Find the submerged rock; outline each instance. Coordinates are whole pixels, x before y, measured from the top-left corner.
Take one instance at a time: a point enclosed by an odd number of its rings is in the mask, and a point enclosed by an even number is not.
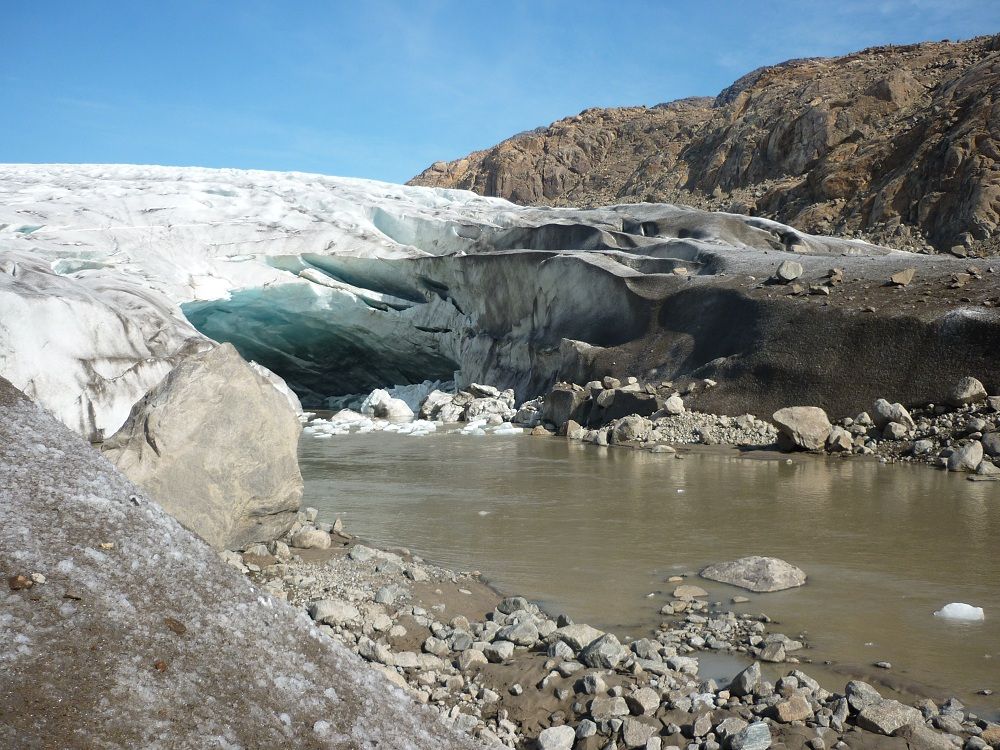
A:
[[[248,365],[230,344],[224,344],[186,359],[134,406],[126,424],[102,446],[105,456],[181,522],[217,548],[241,549],[254,542],[267,542],[283,535],[294,524],[302,493],[302,481],[296,458],[300,423],[285,397]]]
[[[737,560],[708,566],[701,571],[700,575],[704,578],[730,584],[756,592],[774,592],[803,585],[806,581],[807,576],[802,570],[778,558],[755,556],[748,556]]]

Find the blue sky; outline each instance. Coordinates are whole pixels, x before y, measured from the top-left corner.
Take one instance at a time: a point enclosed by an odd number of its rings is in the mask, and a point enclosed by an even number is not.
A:
[[[689,95],[713,95],[750,69],[795,57],[838,54],[877,44],[965,38],[1000,31],[1000,0],[983,0],[689,1],[447,2],[332,2],[241,0],[101,0],[0,0],[4,40],[0,48],[0,162],[122,162],[296,170],[404,181],[437,159],[450,159],[591,106],[650,105]]]

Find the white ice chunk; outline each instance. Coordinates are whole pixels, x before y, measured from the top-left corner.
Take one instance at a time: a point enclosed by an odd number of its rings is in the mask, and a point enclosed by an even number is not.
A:
[[[392,397],[385,389],[376,389],[365,399],[361,406],[361,411],[363,415],[393,420],[413,420],[414,412],[403,400]]]
[[[972,622],[985,620],[985,616],[983,608],[957,602],[948,604],[938,611],[934,612],[935,616],[947,619]]]

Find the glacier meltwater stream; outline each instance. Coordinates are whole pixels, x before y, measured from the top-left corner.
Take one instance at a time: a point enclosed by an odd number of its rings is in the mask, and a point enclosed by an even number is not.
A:
[[[555,438],[436,435],[420,438],[381,433],[318,439],[304,435],[300,450],[307,504],[318,507],[324,517],[342,516],[349,531],[378,545],[407,547],[430,560],[456,569],[479,570],[503,592],[522,594],[582,622],[634,636],[649,634],[662,620],[658,613],[673,587],[665,578],[698,570],[705,564],[751,554],[776,555],[801,567],[810,575],[806,587],[760,595],[696,578],[714,600],[728,603],[734,595],[747,594],[751,602],[733,606],[737,611],[764,612],[778,623],[773,628],[794,638],[803,633],[811,647],[798,655],[815,663],[804,668],[835,691],[855,676],[909,694],[942,698],[953,694],[985,715],[1000,713],[997,696],[976,695],[984,687],[1000,691],[1000,558],[996,553],[1000,521],[990,509],[997,501],[995,488],[922,467],[883,466],[867,461],[819,460],[809,457],[757,460],[730,453],[690,453],[682,460],[646,452],[586,446]],[[937,619],[932,613],[953,600],[984,607],[986,622],[962,624]],[[875,661],[890,661],[890,671],[873,668]]]

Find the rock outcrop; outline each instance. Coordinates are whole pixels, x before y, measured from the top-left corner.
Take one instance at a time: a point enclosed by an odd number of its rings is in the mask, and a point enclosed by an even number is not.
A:
[[[257,590],[90,447],[0,378],[0,623],[0,706],[0,746],[7,748],[60,747],[152,748],[263,747],[341,748],[378,746],[452,750],[477,746],[443,726],[436,714],[418,705],[288,605]],[[29,588],[7,584],[20,575],[34,584]]]
[[[413,179],[410,184],[467,189],[523,204],[592,206],[628,202],[669,202],[769,217],[815,233],[861,232],[881,243],[900,248],[969,254],[994,253],[1000,248],[1000,126],[994,112],[1000,93],[1000,35],[955,43],[943,42],[873,48],[840,57],[801,59],[752,71],[714,98],[689,99],[649,107],[590,109],[451,162],[438,162]]]
[[[297,443],[301,425],[286,399],[268,380],[253,370],[229,343],[186,359],[134,406],[123,428],[103,444],[104,455],[134,482],[142,487],[179,521],[217,548],[241,549],[252,543],[270,541],[284,534],[294,523],[302,494],[302,482],[297,463]]]

